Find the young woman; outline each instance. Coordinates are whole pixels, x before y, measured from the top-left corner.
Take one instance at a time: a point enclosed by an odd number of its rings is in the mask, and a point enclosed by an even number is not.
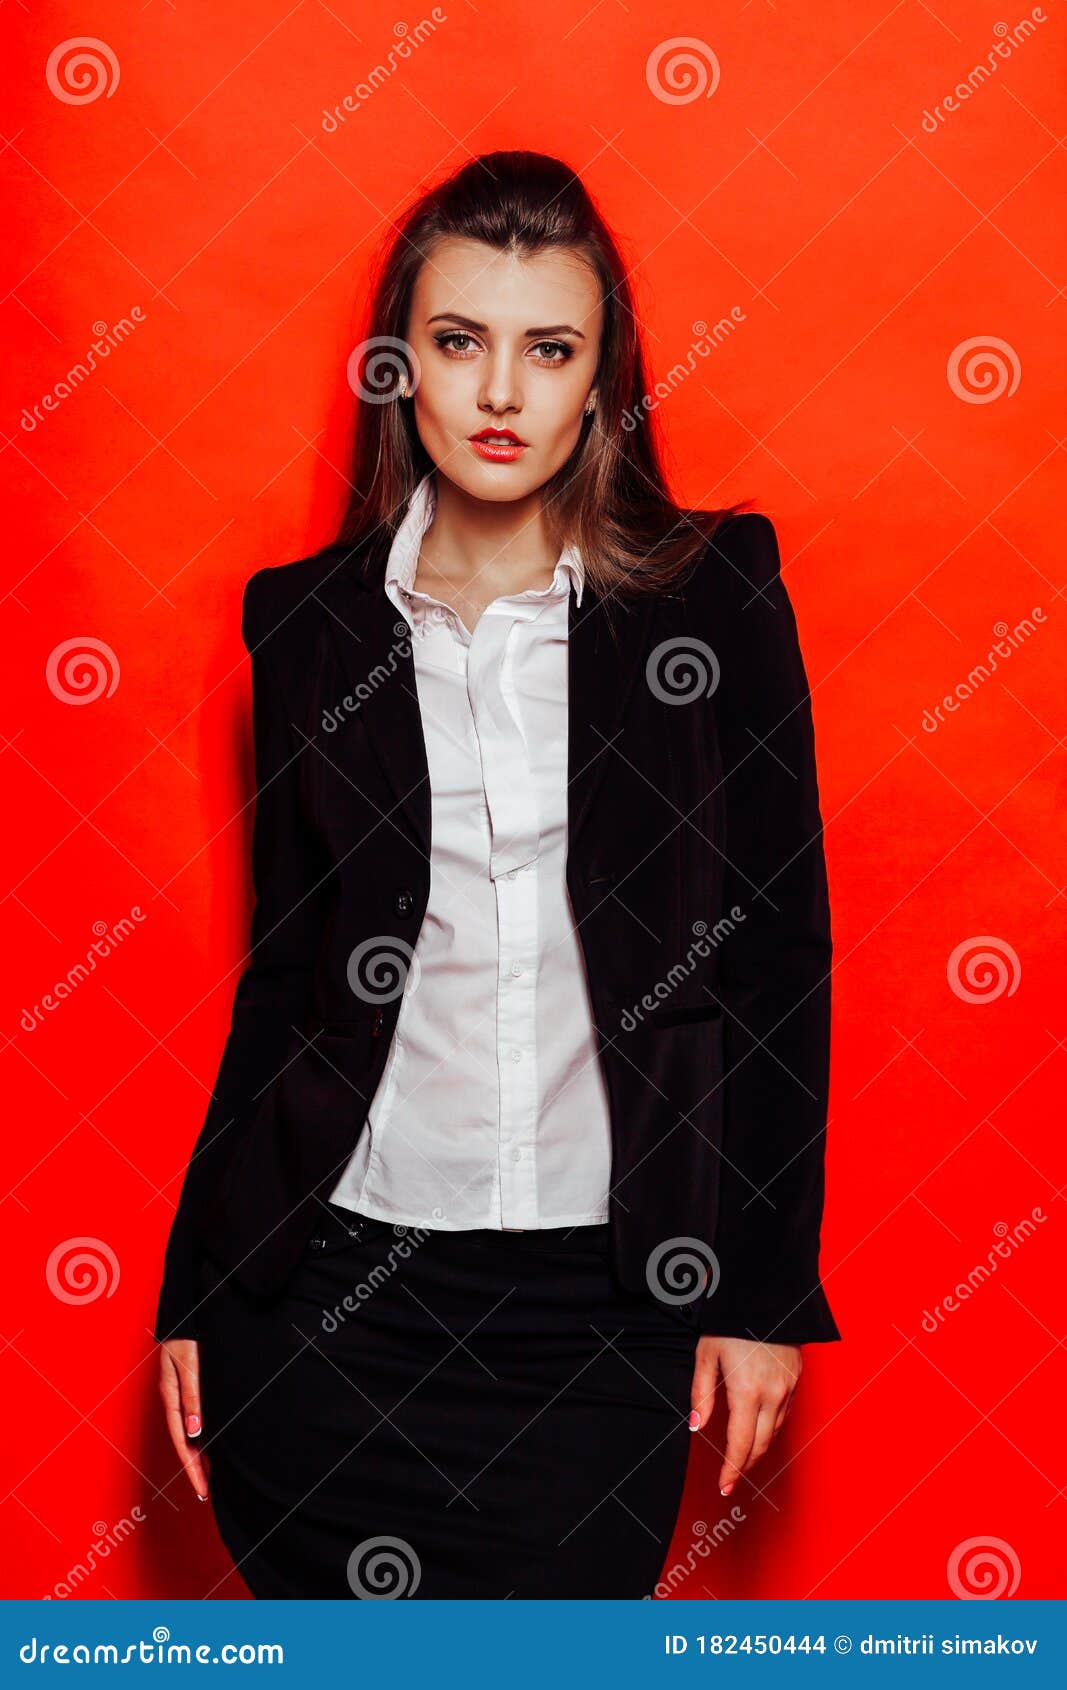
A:
[[[350,504],[337,542],[310,558],[254,573],[245,590],[242,631],[251,656],[257,785],[252,940],[210,1109],[190,1162],[171,1234],[157,1319],[163,1399],[176,1450],[199,1497],[210,1493],[223,1539],[256,1597],[642,1597],[652,1592],[672,1537],[694,1431],[704,1440],[720,1390],[729,1410],[717,1478],[726,1496],[781,1429],[801,1371],[801,1344],[839,1338],[819,1277],[831,945],[809,694],[772,525],[761,515],[677,508],[664,485],[630,286],[617,248],[578,178],[557,159],[505,152],[474,159],[410,210],[387,253],[353,376],[361,401]]]

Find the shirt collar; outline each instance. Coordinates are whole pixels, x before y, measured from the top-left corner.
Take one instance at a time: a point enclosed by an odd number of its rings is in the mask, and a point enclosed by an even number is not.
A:
[[[436,492],[434,472],[430,471],[422,479],[411,494],[405,514],[392,542],[386,567],[385,584],[397,587],[407,594],[413,590],[422,538],[432,521],[436,506]],[[584,580],[584,569],[580,551],[571,543],[562,549],[548,593],[560,593],[573,583],[577,605],[581,605]]]

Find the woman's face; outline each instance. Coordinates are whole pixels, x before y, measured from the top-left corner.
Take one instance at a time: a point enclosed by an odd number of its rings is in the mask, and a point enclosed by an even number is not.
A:
[[[450,238],[439,243],[421,269],[414,286],[407,338],[418,360],[413,404],[418,435],[439,472],[478,500],[509,501],[528,495],[546,483],[568,458],[580,437],[585,403],[595,395],[594,385],[603,316],[597,280],[589,266],[572,251],[553,249],[523,260],[473,240]],[[523,445],[493,457],[491,442],[480,450],[471,438],[491,429],[511,431]]]

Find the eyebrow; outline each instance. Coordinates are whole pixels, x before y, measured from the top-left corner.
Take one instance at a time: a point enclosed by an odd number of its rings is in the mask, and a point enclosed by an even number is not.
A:
[[[585,340],[585,335],[578,329],[566,324],[558,324],[539,328],[532,328],[525,331],[526,336],[537,339],[552,336],[571,335]],[[460,324],[465,328],[476,332],[488,333],[488,325],[452,312],[437,313],[427,320],[427,326],[435,322],[446,320]]]

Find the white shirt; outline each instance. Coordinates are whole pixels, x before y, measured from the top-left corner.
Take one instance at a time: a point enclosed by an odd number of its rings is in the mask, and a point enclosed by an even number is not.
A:
[[[330,1200],[376,1218],[441,1230],[534,1228],[606,1222],[611,1159],[608,1099],[596,1047],[584,965],[566,887],[569,594],[573,584],[580,605],[584,574],[578,550],[565,547],[548,588],[499,596],[484,609],[471,634],[453,609],[427,593],[412,590],[423,533],[433,519],[436,497],[432,471],[416,488],[390,550],[384,588],[412,629],[414,663],[431,786],[430,898],[406,978],[397,1027],[364,1132]]]

